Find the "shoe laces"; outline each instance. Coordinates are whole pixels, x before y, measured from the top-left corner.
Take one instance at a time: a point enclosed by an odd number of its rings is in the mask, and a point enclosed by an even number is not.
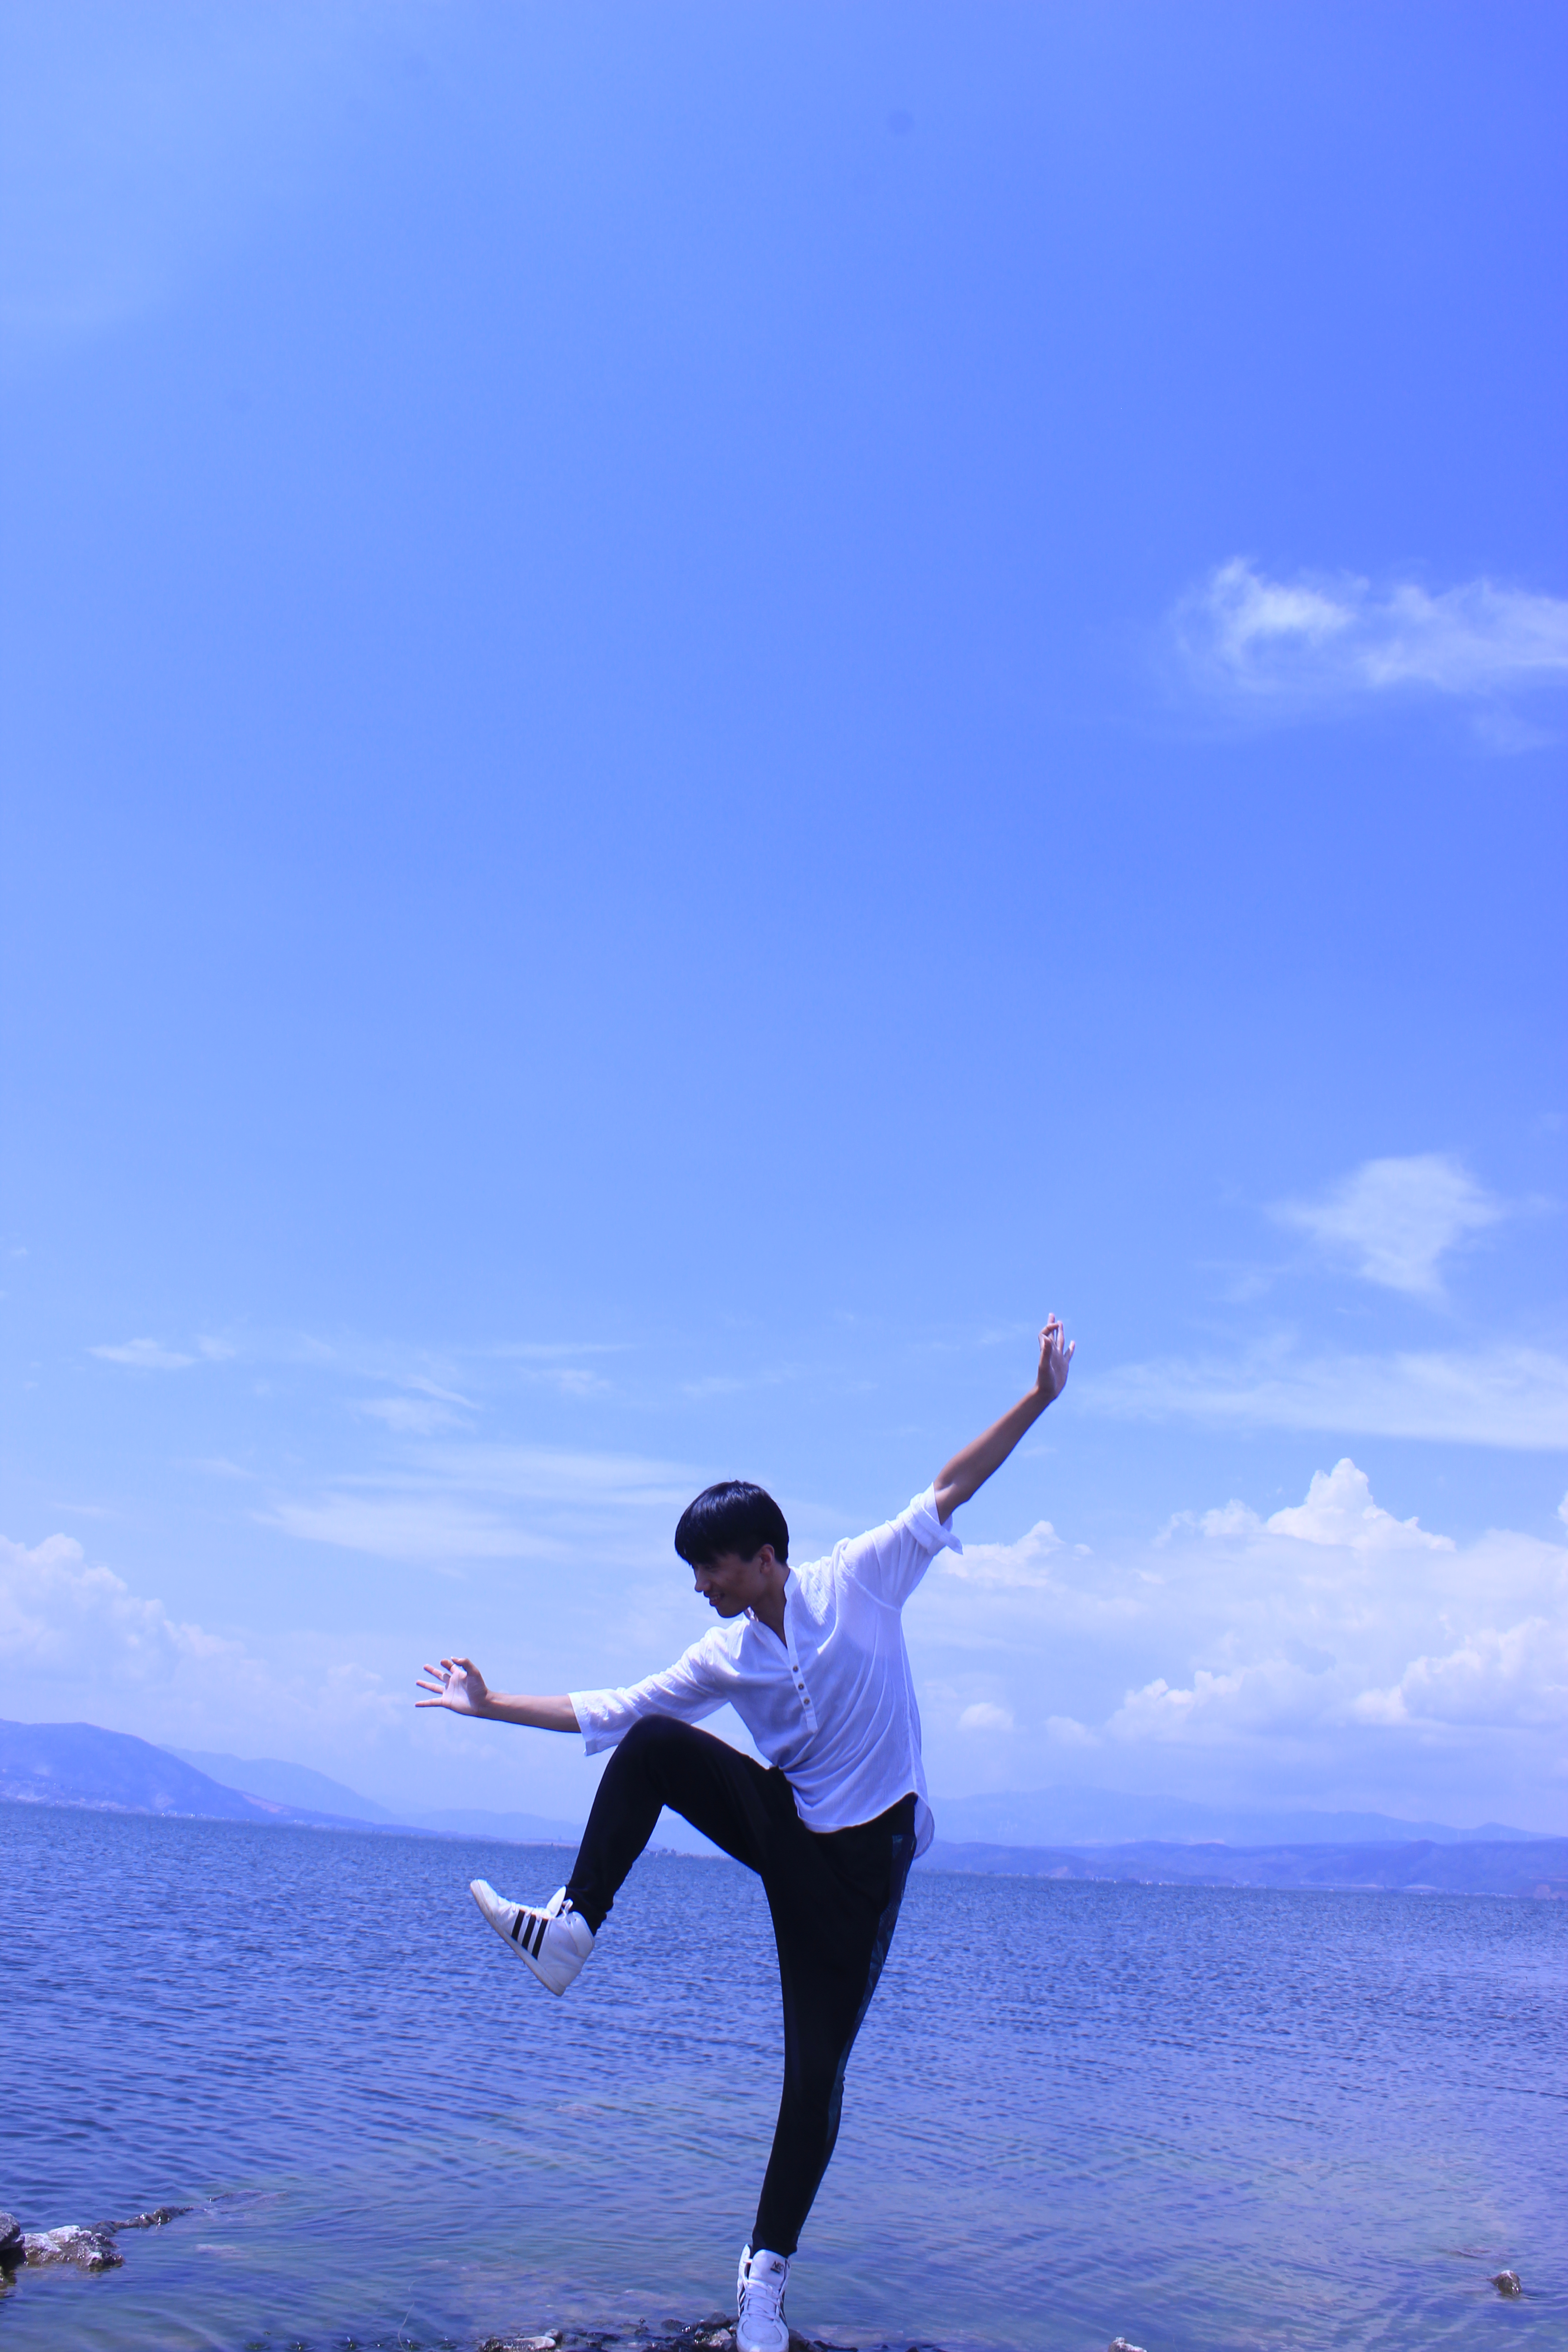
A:
[[[777,2272],[770,2275],[754,2268],[758,2258],[754,2252],[747,2260],[742,2275],[741,2316],[758,2315],[774,2319],[780,2318],[788,2273],[788,2264],[780,2259]]]

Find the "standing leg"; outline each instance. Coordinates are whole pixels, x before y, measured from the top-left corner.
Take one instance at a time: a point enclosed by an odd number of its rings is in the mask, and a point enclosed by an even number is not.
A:
[[[784,2084],[773,2146],[751,2244],[787,2258],[793,2254],[837,2141],[847,2059],[879,1978],[898,1916],[914,1845],[912,1801],[907,1800],[876,1823],[809,1840],[814,1848],[828,1850],[809,1890],[769,1877],[769,1893],[778,1943],[785,2036]]]

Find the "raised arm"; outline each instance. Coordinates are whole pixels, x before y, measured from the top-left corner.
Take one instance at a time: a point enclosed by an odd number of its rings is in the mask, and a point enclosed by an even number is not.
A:
[[[1076,1343],[1067,1343],[1060,1319],[1053,1314],[1040,1336],[1040,1356],[1035,1386],[1007,1413],[956,1454],[940,1472],[934,1484],[938,1517],[945,1522],[956,1507],[968,1501],[1013,1451],[1019,1441],[1065,1386]]]
[[[472,1660],[458,1657],[442,1659],[439,1668],[426,1664],[417,1683],[415,1687],[435,1695],[416,1700],[416,1706],[437,1706],[465,1715],[548,1730],[576,1734],[581,1727],[569,1696],[528,1696],[491,1693]]]

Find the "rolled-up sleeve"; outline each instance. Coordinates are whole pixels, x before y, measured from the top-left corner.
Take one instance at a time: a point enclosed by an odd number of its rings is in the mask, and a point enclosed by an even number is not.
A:
[[[710,1636],[704,1636],[670,1666],[628,1687],[568,1693],[589,1755],[616,1745],[635,1722],[647,1715],[667,1715],[689,1723],[697,1723],[723,1706],[730,1695],[724,1660],[714,1654]]]
[[[913,1499],[898,1517],[845,1544],[837,1556],[842,1572],[892,1607],[901,1607],[922,1578],[936,1553],[946,1547],[961,1554],[963,1548],[950,1519],[945,1522],[938,1517],[933,1486]]]

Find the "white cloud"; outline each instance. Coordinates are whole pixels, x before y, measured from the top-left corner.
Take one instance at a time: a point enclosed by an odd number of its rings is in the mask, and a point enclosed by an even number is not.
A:
[[[1421,1529],[1418,1519],[1400,1520],[1373,1501],[1368,1477],[1346,1456],[1330,1473],[1314,1473],[1303,1505],[1280,1508],[1266,1520],[1237,1498],[1200,1514],[1182,1513],[1173,1517],[1154,1540],[1162,1546],[1184,1530],[1195,1529],[1212,1538],[1249,1537],[1270,1533],[1289,1535],[1305,1541],[1358,1550],[1385,1550],[1392,1548],[1452,1550],[1452,1538]]]
[[[30,1550],[0,1537],[0,1656],[41,1673],[79,1672],[86,1665],[108,1671],[116,1680],[168,1679],[182,1664],[210,1661],[232,1647],[197,1627],[172,1621],[159,1601],[140,1599],[108,1568],[85,1566],[82,1546],[70,1537],[56,1534]]]
[[[1192,671],[1204,686],[1251,709],[1287,712],[1363,700],[1402,689],[1477,699],[1568,680],[1568,601],[1477,579],[1436,593],[1408,581],[1378,591],[1365,579],[1349,575],[1271,581],[1244,557],[1223,562],[1176,607],[1175,639]]]
[[[1244,1686],[1244,1676],[1220,1675],[1200,1668],[1194,1673],[1192,1688],[1172,1688],[1163,1676],[1154,1679],[1140,1690],[1129,1692],[1121,1706],[1111,1718],[1110,1728],[1119,1737],[1162,1739],[1185,1737],[1206,1712],[1237,1696]]]
[[[1116,1774],[1189,1794],[1236,1790],[1472,1822],[1490,1816],[1551,1827],[1543,1810],[1568,1819],[1568,1548],[1521,1533],[1498,1530],[1465,1543],[1379,1504],[1365,1471],[1346,1457],[1313,1475],[1303,1498],[1264,1514],[1245,1501],[1178,1516],[1159,1535],[1085,1556],[1062,1545],[1042,1572],[1035,1530],[1014,1546],[987,1546],[984,1576],[943,1554],[911,1601],[907,1621],[928,1736],[932,1786],[963,1787],[975,1746],[958,1733],[984,1726],[1013,1787],[1047,1786],[1113,1753]]]
[[[1011,1731],[1015,1718],[1010,1711],[991,1702],[976,1702],[963,1708],[957,1719],[957,1728],[961,1731]]]
[[[1047,1717],[1045,1727],[1047,1740],[1057,1745],[1070,1748],[1094,1748],[1100,1744],[1096,1734],[1075,1717],[1053,1715]]]
[[[1236,1360],[1175,1358],[1122,1367],[1079,1384],[1082,1405],[1121,1418],[1161,1420],[1180,1416],[1216,1424],[1391,1436],[1499,1446],[1512,1450],[1568,1449],[1568,1360],[1544,1349],[1506,1344],[1481,1349],[1304,1357],[1286,1340],[1268,1343]]]
[[[1303,1505],[1278,1509],[1266,1522],[1268,1531],[1317,1545],[1342,1547],[1355,1552],[1421,1549],[1453,1551],[1452,1538],[1423,1530],[1415,1517],[1402,1521],[1373,1501],[1368,1476],[1347,1456],[1330,1473],[1314,1473]],[[1250,1532],[1239,1528],[1218,1528],[1212,1514],[1205,1518],[1205,1532]],[[1242,1508],[1233,1503],[1232,1513]]]
[[[1385,1689],[1367,1689],[1353,1704],[1361,1721],[1395,1727],[1419,1724],[1490,1727],[1537,1726],[1568,1727],[1568,1624],[1537,1615],[1506,1629],[1482,1628],[1443,1656],[1425,1654],[1410,1662],[1397,1683]]]
[[[15,1710],[28,1719],[58,1719],[80,1713],[91,1720],[119,1719],[155,1740],[174,1739],[226,1749],[241,1736],[268,1744],[267,1752],[287,1752],[289,1745],[380,1731],[403,1721],[406,1707],[382,1689],[379,1678],[346,1658],[312,1658],[306,1666],[279,1672],[244,1642],[174,1617],[159,1599],[138,1594],[107,1566],[88,1564],[79,1542],[56,1534],[31,1549],[0,1537],[0,1714]],[[310,1640],[291,1634],[290,1649],[316,1650]]]
[[[1053,1583],[1050,1557],[1062,1549],[1061,1540],[1049,1522],[1041,1520],[1013,1545],[967,1544],[962,1555],[950,1555],[951,1573],[961,1580],[980,1586],[1047,1587]]]
[[[1471,1234],[1495,1223],[1506,1213],[1455,1159],[1439,1153],[1369,1160],[1318,1201],[1279,1203],[1271,1213],[1280,1223],[1310,1234],[1330,1255],[1345,1261],[1365,1280],[1414,1296],[1440,1297],[1438,1260]]]
[[[142,1338],[118,1344],[103,1344],[91,1347],[89,1352],[104,1360],[140,1370],[175,1370],[187,1368],[198,1360],[194,1356],[174,1350],[150,1338]]]
[[[957,1788],[976,1773],[1025,1789],[1078,1776],[1114,1756],[1113,1778],[1191,1794],[1247,1791],[1460,1820],[1568,1821],[1568,1546],[1507,1529],[1463,1541],[1378,1502],[1364,1470],[1348,1457],[1315,1474],[1301,1498],[1261,1509],[1245,1499],[1178,1516],[1159,1535],[1084,1549],[1039,1523],[1014,1542],[936,1559],[906,1614],[933,1786]],[[416,1746],[450,1769],[521,1771],[525,1752],[500,1741],[461,1747],[388,1691],[405,1664],[443,1642],[504,1659],[531,1587],[528,1570],[469,1574],[426,1626],[363,1628],[342,1651],[291,1627],[264,1638],[186,1622],[58,1535],[33,1549],[0,1543],[0,1714],[84,1717],[193,1746],[313,1759],[354,1782],[358,1738]],[[547,1687],[564,1687],[591,1656],[595,1679],[626,1680],[678,1651],[703,1622],[668,1554],[670,1465],[641,1459],[444,1447],[426,1486],[340,1486],[276,1515],[310,1540],[436,1564],[540,1559],[564,1614],[530,1660]],[[530,1773],[554,1769],[528,1751]]]

